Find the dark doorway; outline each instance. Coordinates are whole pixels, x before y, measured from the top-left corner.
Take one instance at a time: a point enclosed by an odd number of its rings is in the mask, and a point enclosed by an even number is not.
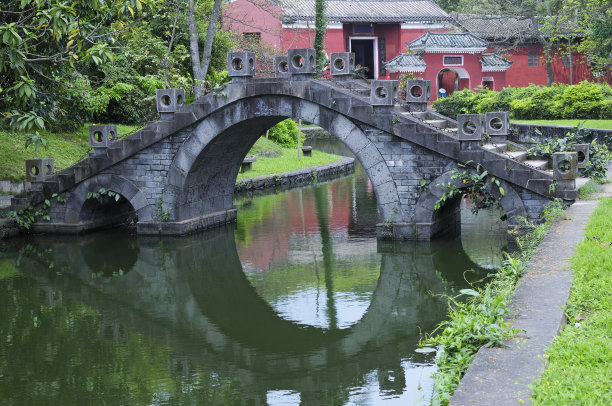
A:
[[[374,49],[374,40],[370,39],[351,39],[351,52],[355,52],[355,66],[359,65],[368,69],[364,73],[367,78],[373,79],[375,74]]]

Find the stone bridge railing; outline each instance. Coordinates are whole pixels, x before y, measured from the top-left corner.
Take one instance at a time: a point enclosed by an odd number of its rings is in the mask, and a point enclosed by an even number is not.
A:
[[[471,162],[516,189],[507,196],[498,196],[509,217],[516,215],[538,215],[547,199],[557,196],[570,201],[577,197],[575,180],[580,160],[588,151],[555,154],[552,165],[547,161],[530,159],[520,145],[506,142],[509,126],[508,113],[502,112],[483,115],[460,115],[456,121],[427,109],[430,93],[430,82],[422,80],[408,80],[405,100],[397,100],[398,81],[354,79],[354,55],[350,53],[331,54],[330,71],[332,79],[315,79],[314,50],[296,49],[275,60],[276,79],[254,79],[256,62],[253,52],[228,53],[228,71],[232,81],[225,88],[185,106],[185,92],[180,89],[158,90],[156,101],[161,120],[148,124],[143,130],[118,141],[115,126],[94,126],[90,128],[90,145],[93,150],[86,159],[59,173],[54,173],[52,160],[30,160],[26,164],[30,190],[12,200],[13,210],[39,205],[55,193],[72,193],[66,208],[50,207],[52,223],[45,231],[61,231],[64,224],[70,224],[64,231],[81,231],[73,225],[82,222],[79,212],[86,198],[73,193],[77,186],[87,181],[87,187],[111,187],[129,201],[143,225],[153,219],[156,196],[163,196],[175,173],[190,171],[190,167],[182,168],[179,144],[185,143],[192,128],[215,112],[234,111],[239,102],[260,97],[263,102],[246,104],[246,109],[265,108],[261,111],[240,111],[245,117],[276,116],[296,117],[312,122],[320,120],[355,153],[364,166],[375,187],[382,222],[392,220],[398,236],[431,235],[437,229],[434,222],[443,223],[446,219],[430,220],[437,215],[432,208],[450,182],[450,167]],[[272,98],[280,103],[289,101],[288,97],[305,102],[277,107]],[[223,217],[205,221],[207,225],[228,220]],[[158,151],[153,155],[144,153],[155,145]],[[219,213],[230,209],[231,202],[226,203]],[[428,183],[427,191],[422,188],[422,179]],[[422,159],[431,163],[413,165]],[[352,138],[355,131],[366,135]],[[155,157],[154,161],[148,162],[142,157]],[[376,170],[381,164],[385,167],[383,172]],[[420,232],[419,224],[427,224]]]

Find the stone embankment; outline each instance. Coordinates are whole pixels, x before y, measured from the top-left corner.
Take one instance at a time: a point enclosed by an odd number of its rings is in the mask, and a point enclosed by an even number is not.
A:
[[[329,164],[277,174],[241,179],[236,182],[235,189],[236,193],[254,190],[260,190],[268,188],[279,188],[294,187],[304,185],[338,176],[350,174],[354,172],[354,158],[343,157],[340,161]]]
[[[287,188],[310,184],[314,182],[325,180],[338,176],[348,175],[354,172],[354,158],[343,157],[340,161],[329,164],[297,170],[279,174],[268,175],[238,180],[235,186],[235,193],[257,190],[261,190],[271,188]],[[0,240],[14,236],[19,235],[21,231],[13,220],[0,218]],[[8,195],[0,195],[0,214],[8,210],[10,205],[10,198],[13,196]],[[4,190],[10,187],[11,192],[16,185],[4,185]],[[23,186],[20,182],[19,186]]]

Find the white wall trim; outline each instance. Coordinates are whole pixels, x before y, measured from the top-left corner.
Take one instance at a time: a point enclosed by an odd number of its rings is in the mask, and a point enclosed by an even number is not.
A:
[[[282,28],[293,29],[304,29],[311,28],[313,31],[315,27],[315,22],[298,21],[297,22],[288,24],[289,23],[282,23]],[[340,23],[332,23],[328,22],[327,27],[327,29],[342,29],[344,24]]]

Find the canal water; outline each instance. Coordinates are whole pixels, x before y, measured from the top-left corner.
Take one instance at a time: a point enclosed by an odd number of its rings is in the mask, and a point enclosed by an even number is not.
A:
[[[463,209],[462,235],[428,242],[380,243],[375,239],[376,202],[373,190],[362,168],[357,164],[354,176],[282,192],[236,196],[235,204],[239,211],[237,224],[181,238],[140,237],[125,230],[104,231],[76,237],[45,236],[0,242],[0,405],[175,405],[427,405],[432,391],[436,352],[420,349],[417,343],[445,317],[448,297],[476,282],[500,264],[506,240],[504,223],[498,220],[499,213],[471,214],[468,206]],[[338,144],[313,142],[316,148],[345,153]]]

